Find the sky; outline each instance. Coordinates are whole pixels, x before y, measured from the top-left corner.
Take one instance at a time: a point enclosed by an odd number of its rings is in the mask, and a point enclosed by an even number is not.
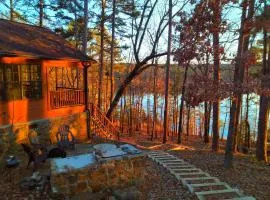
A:
[[[168,8],[168,4],[164,1],[160,0],[157,5],[149,24],[148,31],[150,34],[144,39],[140,54],[142,59],[146,55],[148,55],[152,45],[150,43],[150,37],[155,31],[160,20],[160,13],[164,13]],[[234,27],[234,32],[227,33],[221,36],[221,43],[229,39],[231,41],[239,36],[237,34],[237,30],[239,27],[239,23],[241,15],[241,10],[238,8],[231,8],[225,10],[227,11],[223,13],[224,19],[228,20],[229,24]],[[238,43],[236,39],[234,42],[228,43],[222,43],[225,49],[225,52],[229,55],[235,55]],[[167,47],[167,28],[159,41],[159,51],[162,52],[166,51]],[[9,11],[6,7],[3,2],[8,6],[9,5],[7,0],[0,0],[0,17],[9,17]],[[122,51],[123,60],[126,62],[132,61],[132,49],[129,49]],[[126,45],[131,46],[131,40],[126,38],[126,39],[121,38],[120,43],[122,45]],[[177,0],[180,2],[172,9],[174,14],[182,5],[185,0]],[[93,1],[90,1],[89,8],[93,11],[98,12],[97,6],[93,6]],[[193,8],[190,4],[185,7],[185,11],[189,11]],[[164,57],[159,59],[160,63],[165,63],[166,58]],[[34,10],[27,10],[27,12],[32,13],[38,13]],[[30,19],[32,23],[37,23],[38,20]],[[130,32],[130,27],[127,27],[125,31]],[[49,15],[53,15],[53,13],[47,11]],[[90,17],[90,25],[91,23],[91,15]],[[49,24],[45,22],[45,26]],[[175,44],[172,45],[175,46]]]

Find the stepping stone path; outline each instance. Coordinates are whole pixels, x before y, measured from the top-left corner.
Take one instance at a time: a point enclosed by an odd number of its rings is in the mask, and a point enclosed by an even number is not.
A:
[[[148,153],[148,157],[165,168],[172,174],[192,193],[196,195],[199,200],[227,199],[236,200],[255,200],[255,198],[251,196],[246,196],[237,189],[233,189],[226,183],[220,181],[217,177],[212,177],[207,173],[204,172],[200,169],[188,163],[181,159],[162,151],[152,151]]]

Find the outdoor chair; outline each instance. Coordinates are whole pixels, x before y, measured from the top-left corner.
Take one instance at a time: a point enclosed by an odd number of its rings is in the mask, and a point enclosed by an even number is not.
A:
[[[26,154],[27,152],[28,157],[28,161],[27,168],[29,168],[29,166],[33,161],[34,166],[34,170],[35,170],[37,165],[43,162],[43,163],[45,162],[47,157],[47,153],[46,149],[42,148],[36,149],[31,148],[29,145],[25,144],[21,144]]]
[[[75,138],[70,130],[70,126],[65,124],[60,126],[56,135],[57,140],[58,144],[58,147],[64,149],[69,149],[74,150],[75,146]]]

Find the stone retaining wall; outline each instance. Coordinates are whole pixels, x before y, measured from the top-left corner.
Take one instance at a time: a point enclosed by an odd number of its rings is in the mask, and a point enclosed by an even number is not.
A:
[[[74,170],[71,169],[66,172],[62,173],[58,173],[56,169],[52,169],[51,180],[52,189],[54,193],[62,194],[70,196],[83,192],[89,192],[96,193],[101,191],[105,189],[113,189],[124,188],[135,184],[143,181],[144,173],[144,163],[145,157],[141,156],[131,157],[125,156],[120,159],[114,160],[109,160],[102,163],[97,163],[81,169]]]
[[[40,138],[41,142],[45,142],[46,144],[49,140],[53,143],[57,142],[56,141],[56,134],[60,125],[62,124],[66,124],[70,125],[71,129],[71,131],[75,137],[77,141],[81,141],[87,139],[87,128],[86,124],[87,120],[87,114],[88,113],[84,112],[83,113],[62,117],[48,119],[44,119],[32,121],[26,123],[14,124],[13,127],[13,133],[15,133],[15,135],[17,143],[27,142],[28,144],[28,134],[31,129],[35,130],[38,134]],[[0,142],[2,136],[10,131],[11,127],[11,125],[6,125],[4,126],[0,126]]]

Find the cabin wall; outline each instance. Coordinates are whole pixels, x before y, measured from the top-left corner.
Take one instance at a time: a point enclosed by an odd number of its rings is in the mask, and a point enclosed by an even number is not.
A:
[[[86,114],[84,113],[85,109],[85,105],[71,106],[55,109],[51,109],[49,103],[48,78],[48,71],[49,67],[54,66],[67,66],[71,62],[65,61],[58,61],[44,60],[46,61],[14,57],[2,57],[0,60],[1,63],[12,64],[31,64],[33,63],[41,65],[42,91],[42,98],[36,100],[30,99],[26,99],[10,101],[0,101],[0,130],[2,127],[2,133],[5,128],[13,124],[17,132],[23,132],[17,137],[19,141],[24,138],[24,136],[28,131],[32,124],[38,122],[41,131],[43,128],[48,133],[53,134],[50,132],[56,133],[58,126],[64,123],[70,123],[71,127],[76,134],[81,139],[86,137]],[[42,127],[41,125],[43,122],[46,127]],[[77,63],[79,67],[83,67],[78,63]],[[18,127],[21,127],[21,131],[20,131]],[[54,137],[52,136],[52,141]]]

